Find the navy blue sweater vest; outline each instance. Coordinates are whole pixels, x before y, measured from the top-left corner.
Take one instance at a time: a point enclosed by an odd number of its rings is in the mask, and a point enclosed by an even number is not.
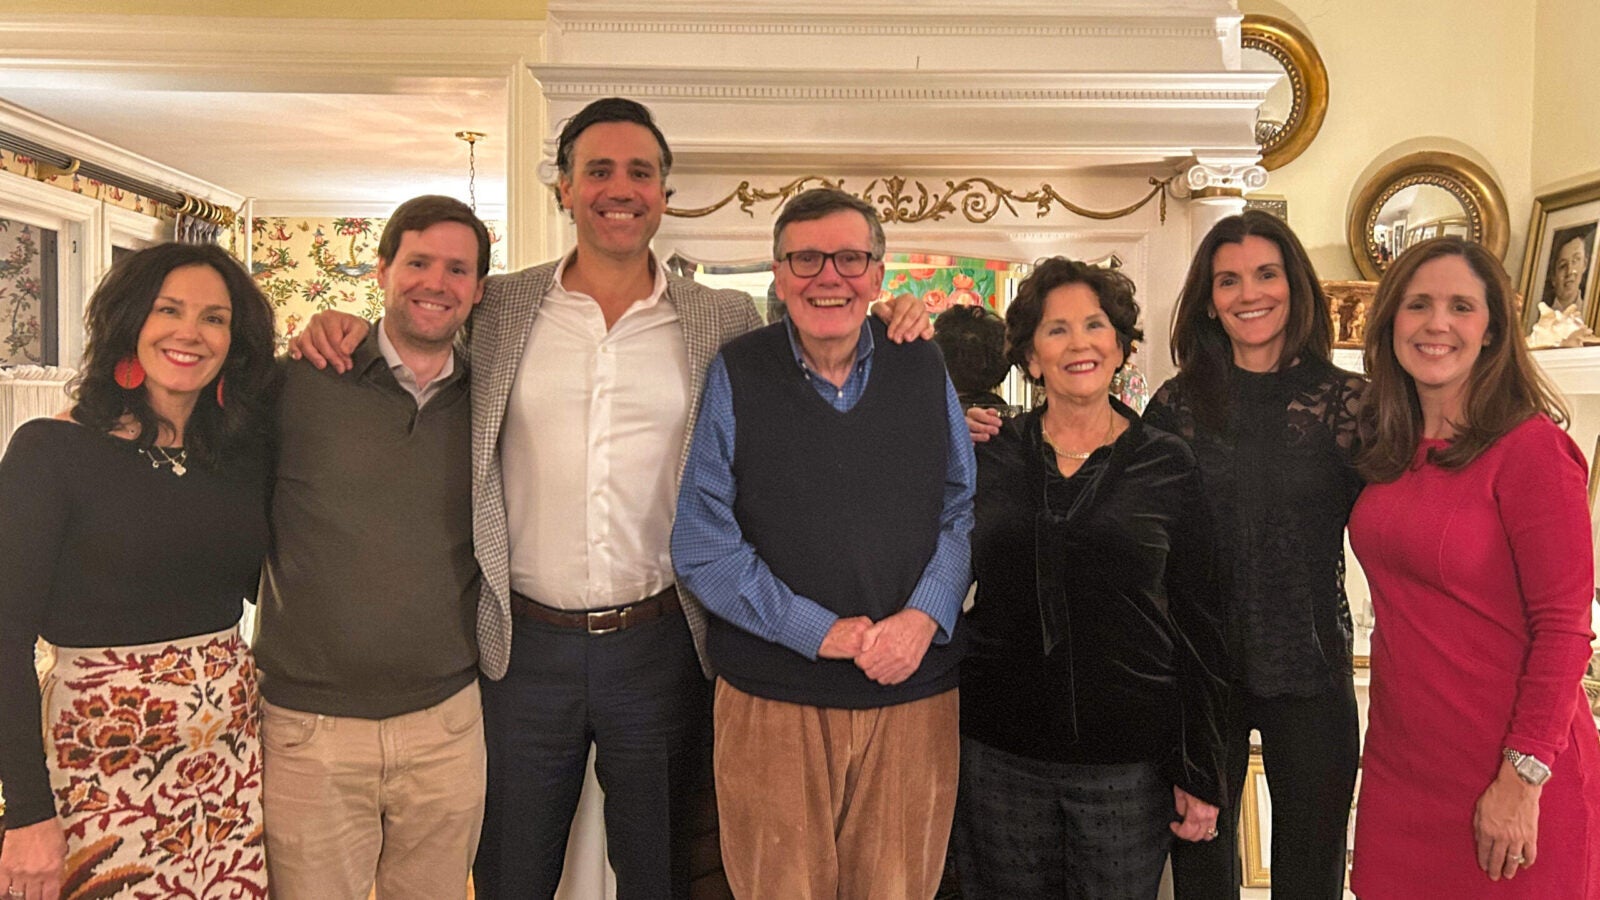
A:
[[[939,533],[949,449],[945,372],[937,349],[930,343],[891,344],[875,318],[871,376],[863,396],[849,412],[835,411],[796,366],[783,322],[730,341],[722,350],[730,380],[735,418],[735,515],[743,534],[778,579],[843,618],[863,615],[877,621],[903,608],[934,551]],[[874,708],[925,698],[956,686],[963,641],[959,631],[947,645],[931,645],[918,671],[900,685],[883,686],[869,680],[851,660],[812,660],[714,617],[708,630],[710,658],[719,675],[741,690],[765,698],[825,707]]]

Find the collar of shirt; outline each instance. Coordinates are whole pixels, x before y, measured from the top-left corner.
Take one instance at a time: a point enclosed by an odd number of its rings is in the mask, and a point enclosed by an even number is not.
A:
[[[862,322],[856,350],[856,360],[851,373],[843,385],[837,386],[813,371],[803,357],[797,330],[792,319],[785,317],[784,321],[794,360],[807,380],[829,404],[841,411],[847,411],[853,407],[864,391],[871,368],[871,357],[875,347],[875,340],[867,320]]]
[[[561,302],[582,301],[586,303],[595,302],[591,296],[580,292],[570,291],[564,286],[564,276],[569,265],[575,259],[576,250],[562,259],[555,273],[551,287],[543,302]],[[650,294],[636,301],[623,313],[624,317],[635,310],[650,309],[657,305],[665,295],[668,284],[667,274],[665,269],[654,256],[650,253],[649,264],[654,274],[654,284]]]
[[[377,333],[377,348],[388,365],[398,384],[415,398],[419,409],[452,379],[455,372],[455,363],[453,350],[447,358],[437,375],[424,387],[419,387],[414,372],[403,361],[387,334],[381,319],[373,326]]]

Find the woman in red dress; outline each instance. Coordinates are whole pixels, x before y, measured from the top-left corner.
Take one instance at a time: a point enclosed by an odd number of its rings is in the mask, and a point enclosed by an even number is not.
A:
[[[1379,286],[1365,342],[1369,384],[1363,418],[1373,437],[1356,462],[1369,483],[1351,517],[1350,536],[1372,588],[1375,611],[1370,712],[1356,830],[1353,890],[1363,899],[1434,897],[1600,898],[1600,741],[1580,684],[1592,641],[1588,609],[1594,586],[1583,456],[1559,426],[1566,412],[1523,345],[1507,275],[1492,255],[1476,244],[1445,237],[1416,245],[1396,261]]]

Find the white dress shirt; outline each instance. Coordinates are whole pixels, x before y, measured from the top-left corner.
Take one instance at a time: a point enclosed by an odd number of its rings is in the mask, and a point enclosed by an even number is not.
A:
[[[608,331],[599,305],[591,296],[566,290],[561,284],[570,256],[561,265],[537,315],[510,394],[500,446],[510,537],[510,570],[512,590],[548,606],[575,610],[608,608],[638,601],[674,583],[669,542],[677,493],[677,466],[684,443],[690,397],[690,376],[687,353],[677,312],[666,295],[666,271],[652,259],[656,277],[652,293],[631,305]]]

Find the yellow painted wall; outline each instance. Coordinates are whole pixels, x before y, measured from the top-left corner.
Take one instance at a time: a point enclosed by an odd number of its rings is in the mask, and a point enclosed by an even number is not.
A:
[[[1534,92],[1534,0],[1240,0],[1241,10],[1283,17],[1299,25],[1316,44],[1329,72],[1330,105],[1318,139],[1298,159],[1271,173],[1263,194],[1287,197],[1291,224],[1307,247],[1323,279],[1359,278],[1347,246],[1346,223],[1354,195],[1377,168],[1411,150],[1442,149],[1474,159],[1497,179],[1506,197],[1512,234],[1506,260],[1514,275],[1519,267],[1532,194],[1530,155],[1534,140],[1530,105]],[[1540,0],[1543,4],[1588,7],[1596,18],[1595,0]],[[1593,27],[1586,38],[1572,36],[1573,45],[1597,46]],[[1570,85],[1571,97],[1583,96],[1582,82]],[[1575,59],[1567,71],[1584,72]],[[1586,127],[1600,128],[1592,113]]]
[[[323,0],[212,0],[205,2],[190,0],[29,0],[25,10],[31,14],[165,15],[292,18],[540,20],[546,16],[546,0],[464,0],[454,3],[440,3],[435,0],[349,0],[331,4]]]
[[[1595,66],[1600,57],[1600,4],[1594,0],[1537,0],[1535,20],[1537,55],[1534,68],[1532,158],[1532,185],[1537,193],[1571,181],[1600,179],[1600,102],[1596,98]]]

